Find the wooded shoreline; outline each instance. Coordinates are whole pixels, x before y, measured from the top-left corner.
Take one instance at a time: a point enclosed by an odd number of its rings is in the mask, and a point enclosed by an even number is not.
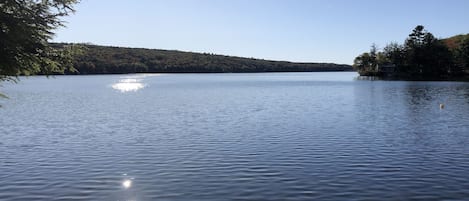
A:
[[[362,54],[355,58],[353,66],[361,76],[375,76],[387,80],[412,80],[437,81],[441,80],[450,81],[469,81],[469,34],[463,35],[457,35],[449,38],[439,39],[425,29],[423,25],[418,25],[406,39],[403,44],[391,43],[387,45],[381,50],[375,45],[372,45],[370,51]]]
[[[260,59],[229,56],[206,53],[201,53],[185,52],[173,50],[164,50],[137,48],[114,47],[85,44],[52,43],[51,46],[59,49],[71,45],[80,47],[81,53],[73,57],[73,65],[76,71],[70,70],[65,70],[64,74],[115,74],[138,73],[251,73],[274,72],[320,72],[343,71],[354,71],[351,65],[328,63],[299,63],[284,61],[276,61]]]

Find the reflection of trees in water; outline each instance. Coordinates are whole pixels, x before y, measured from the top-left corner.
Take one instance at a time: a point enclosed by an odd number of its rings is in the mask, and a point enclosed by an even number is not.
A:
[[[357,132],[364,133],[370,136],[374,136],[378,139],[382,139],[387,144],[391,146],[402,147],[410,149],[432,150],[434,148],[443,147],[448,143],[452,143],[460,138],[464,142],[469,140],[464,137],[469,129],[467,123],[469,119],[467,112],[469,109],[469,84],[461,82],[418,82],[396,81],[356,81],[354,87],[355,104],[357,113],[355,115],[356,124],[360,125]],[[439,108],[440,102],[447,106],[443,109]],[[424,153],[421,157],[425,157]]]
[[[358,76],[354,79],[357,80],[373,81],[378,80],[383,80],[383,78],[375,76]]]
[[[463,89],[465,93],[464,96],[468,104],[469,104],[469,88],[465,88]]]
[[[429,120],[430,111],[432,111],[430,106],[435,99],[433,90],[431,87],[418,84],[409,83],[405,85],[403,90],[404,100],[404,108],[407,117],[403,117],[409,122],[405,122],[406,127],[411,128],[410,130],[413,130],[414,134],[412,135],[411,139],[417,140],[421,137],[415,134],[422,133],[422,129],[426,127],[425,125]]]
[[[428,104],[430,102],[435,98],[430,95],[434,92],[432,92],[432,88],[426,87],[421,87],[407,86],[406,89],[406,94],[408,98],[409,106],[415,106]]]
[[[408,107],[412,113],[424,115],[433,111],[439,111],[439,104],[445,104],[446,108],[449,107],[455,110],[469,110],[469,85],[466,83],[411,83],[405,87],[404,97]]]
[[[404,105],[400,109],[404,111],[402,118],[401,125],[397,125],[402,132],[398,136],[399,140],[392,138],[387,139],[392,143],[406,143],[422,150],[431,150],[441,148],[448,144],[458,139],[462,134],[467,133],[468,126],[464,122],[468,121],[467,111],[469,111],[469,86],[467,83],[445,82],[405,82],[401,92],[403,96],[401,100]],[[445,108],[441,110],[439,104],[445,104]]]

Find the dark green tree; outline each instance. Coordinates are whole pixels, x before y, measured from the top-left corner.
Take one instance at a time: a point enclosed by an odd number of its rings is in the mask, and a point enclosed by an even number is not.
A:
[[[404,50],[405,54],[403,65],[400,69],[403,73],[415,75],[421,73],[423,66],[422,62],[424,59],[423,50],[423,46],[424,40],[426,33],[422,25],[418,25],[412,32],[406,40],[404,44]]]
[[[377,46],[373,44],[370,49],[370,51],[362,54],[355,58],[353,66],[353,68],[363,75],[376,73],[376,67],[378,64],[378,56],[379,54]]]
[[[469,71],[469,38],[465,38],[461,43],[456,51],[456,68],[459,71]]]
[[[412,76],[435,77],[443,76],[448,74],[452,65],[451,51],[439,40],[433,36],[433,34],[425,30],[423,26],[419,25],[412,32],[406,40],[403,47],[404,55],[403,60],[399,69],[404,73]]]
[[[375,58],[372,57],[370,53],[366,52],[362,54],[355,58],[353,66],[354,69],[358,71],[361,75],[371,74],[373,72],[374,66],[374,62]]]
[[[50,46],[48,42],[54,35],[53,31],[64,24],[61,18],[74,12],[73,6],[79,0],[0,0],[0,81],[16,81],[18,75],[47,74],[62,73],[66,70],[73,70],[72,63],[72,58],[75,48],[68,46],[63,46],[60,48],[54,48]]]
[[[403,66],[404,54],[403,46],[398,44],[394,42],[387,45],[383,48],[383,52],[384,56],[388,59],[389,63],[393,64],[397,66]]]
[[[375,46],[372,46],[372,50],[368,53],[363,54],[356,58],[354,62],[354,67],[362,75],[391,75],[398,77],[409,79],[445,79],[458,76],[464,76],[469,64],[469,41],[458,43],[454,43],[455,39],[447,40],[449,39],[441,40],[437,39],[433,34],[425,30],[423,25],[417,25],[402,46],[396,43],[392,43],[386,46],[382,52],[377,52]],[[449,48],[448,44],[453,44],[452,49]],[[454,45],[459,48],[456,51]]]

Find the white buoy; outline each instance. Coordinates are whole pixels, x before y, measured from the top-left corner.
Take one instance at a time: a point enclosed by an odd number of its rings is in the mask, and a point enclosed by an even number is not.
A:
[[[445,105],[441,103],[440,103],[439,107],[441,108],[439,109],[444,109],[445,107]]]

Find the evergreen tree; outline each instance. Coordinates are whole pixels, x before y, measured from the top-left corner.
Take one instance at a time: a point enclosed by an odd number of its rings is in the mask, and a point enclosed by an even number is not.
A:
[[[0,81],[9,80],[16,80],[17,75],[22,75],[63,73],[66,70],[73,70],[72,63],[72,55],[74,52],[74,47],[52,48],[48,42],[54,35],[53,30],[64,25],[61,18],[74,12],[73,6],[79,0],[1,0],[0,5]]]
[[[395,75],[401,77],[423,79],[443,78],[451,76],[462,75],[462,69],[467,66],[468,62],[469,42],[467,42],[467,46],[461,45],[456,60],[454,55],[443,41],[435,38],[433,34],[425,30],[423,25],[418,25],[407,38],[402,46],[396,43],[392,43],[386,46],[382,52],[377,52],[374,45],[369,53],[363,54],[356,58],[354,65],[360,74],[380,74],[375,69],[369,68],[364,64],[371,63],[372,66],[386,66],[391,65],[397,68],[393,71]],[[366,56],[370,56],[370,62],[366,63]],[[455,60],[459,66],[455,65]]]

